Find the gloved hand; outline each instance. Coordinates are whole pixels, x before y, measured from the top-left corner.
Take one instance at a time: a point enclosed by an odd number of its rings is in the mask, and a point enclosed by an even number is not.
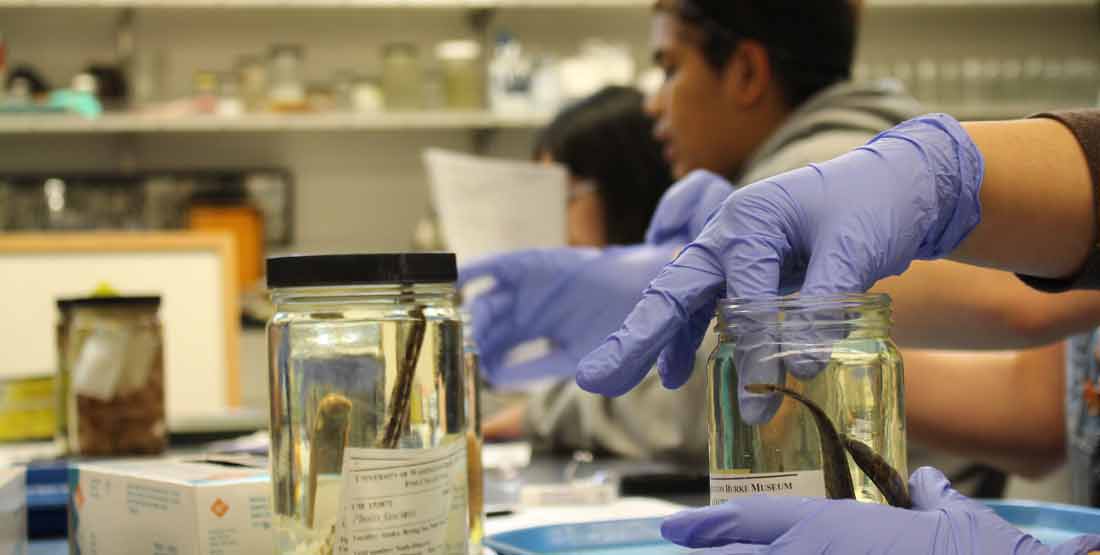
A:
[[[888,555],[1084,555],[1093,549],[1100,549],[1100,535],[1081,536],[1054,548],[1048,547],[1001,519],[988,507],[967,498],[952,488],[942,472],[925,466],[914,472],[910,480],[910,492],[914,505],[912,510],[846,500],[829,500],[818,498],[751,496],[716,506],[682,512],[667,518],[662,524],[662,535],[671,542],[693,548],[711,548],[697,553],[711,555],[753,554],[786,555],[841,554]]]
[[[664,385],[676,389],[689,379],[694,353],[701,341],[719,297],[761,298],[799,289],[806,295],[865,291],[881,278],[902,273],[912,260],[941,258],[955,249],[980,220],[979,190],[983,173],[982,155],[958,122],[946,115],[928,115],[911,120],[878,135],[870,143],[828,162],[816,164],[743,187],[729,196],[695,239],[658,275],[620,329],[580,363],[577,381],[586,390],[607,395],[622,395],[640,382],[656,360]]]
[[[693,240],[703,228],[710,216],[716,212],[722,201],[734,191],[733,186],[722,177],[704,170],[696,170],[664,192],[646,232],[645,243],[656,245],[674,243],[685,245]]]
[[[486,379],[495,385],[506,385],[548,377],[574,376],[579,360],[613,332],[633,306],[639,301],[646,285],[675,254],[675,246],[637,246],[604,249],[578,248],[539,249],[510,253],[475,262],[460,269],[459,287],[475,279],[490,276],[496,281],[493,288],[473,298],[469,303],[475,340],[480,350],[482,366]],[[550,340],[550,353],[537,359],[513,365],[506,365],[507,354],[517,345],[539,338]]]

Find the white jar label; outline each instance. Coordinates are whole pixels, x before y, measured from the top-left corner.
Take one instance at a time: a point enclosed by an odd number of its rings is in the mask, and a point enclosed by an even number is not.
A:
[[[710,477],[710,505],[716,505],[735,498],[754,495],[826,497],[822,470],[780,473],[756,474],[734,472],[718,474],[712,473]]]
[[[466,441],[456,441],[446,446],[427,449],[346,449],[344,455],[341,500],[341,518],[337,526],[335,553],[339,555],[465,555],[468,530],[466,508]]]

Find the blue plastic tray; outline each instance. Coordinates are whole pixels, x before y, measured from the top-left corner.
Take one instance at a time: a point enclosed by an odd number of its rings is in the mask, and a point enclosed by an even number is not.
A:
[[[642,555],[672,555],[688,553],[692,551],[666,542],[660,535],[661,518],[649,518],[576,524],[554,525],[505,532],[488,537],[484,543],[501,555],[619,555],[628,553]],[[987,501],[988,505],[1003,518],[1049,545],[1056,545],[1083,533],[1100,533],[1100,510],[1073,506],[1045,503],[1010,501]]]
[[[531,528],[497,534],[486,538],[485,544],[500,555],[620,555],[625,554],[650,555],[689,554],[692,550],[676,546],[664,540],[660,534],[661,518],[649,518],[574,524],[554,525]]]
[[[985,502],[1001,517],[1034,536],[1045,544],[1056,545],[1076,536],[1087,533],[1100,533],[1100,509],[1058,504],[1020,501],[991,501]]]

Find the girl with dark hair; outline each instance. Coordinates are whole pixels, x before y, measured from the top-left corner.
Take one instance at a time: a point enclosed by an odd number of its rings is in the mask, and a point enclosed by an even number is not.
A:
[[[625,87],[608,87],[562,111],[538,136],[532,157],[538,160],[561,164],[569,171],[568,240],[571,246],[597,246],[635,244],[643,241],[646,228],[662,195],[674,180],[669,165],[664,159],[661,146],[653,136],[653,121],[643,112],[644,97],[637,90]]]

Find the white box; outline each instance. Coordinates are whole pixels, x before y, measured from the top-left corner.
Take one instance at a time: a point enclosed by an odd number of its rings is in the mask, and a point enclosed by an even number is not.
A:
[[[223,555],[271,553],[275,550],[271,525],[271,486],[267,471],[259,469],[175,460],[154,459],[80,464],[70,471],[70,538],[71,552],[86,555],[140,554],[145,555]]]
[[[0,468],[0,555],[25,555],[27,548],[27,513],[25,477],[24,468]]]

